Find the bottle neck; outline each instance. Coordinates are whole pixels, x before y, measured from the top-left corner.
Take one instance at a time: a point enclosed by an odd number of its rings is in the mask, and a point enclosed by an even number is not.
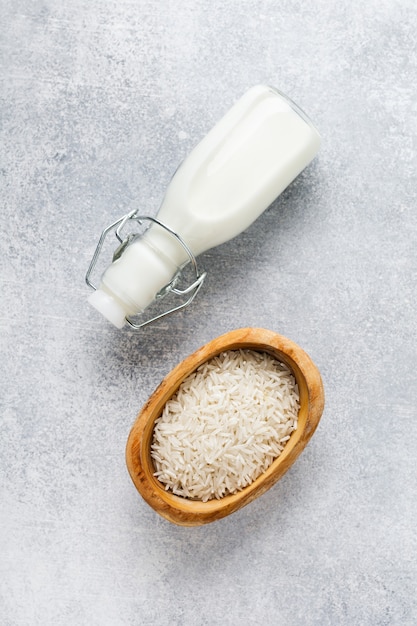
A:
[[[186,260],[186,254],[169,233],[162,233],[160,228],[154,225],[149,228],[147,232],[128,245],[120,258],[113,262],[103,275],[99,289],[90,296],[90,303],[98,310],[111,322],[119,328],[123,327],[126,318],[142,313],[155,299],[158,293],[172,281],[181,266]]]

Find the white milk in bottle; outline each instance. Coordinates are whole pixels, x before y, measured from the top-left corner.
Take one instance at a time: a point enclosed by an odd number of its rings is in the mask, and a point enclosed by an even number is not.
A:
[[[293,102],[271,87],[260,85],[252,88],[239,100],[192,151],[177,170],[169,185],[157,216],[158,220],[181,238],[195,256],[236,236],[248,227],[296,177],[311,161],[319,150],[320,140],[318,132],[306,116]],[[119,258],[112,263],[102,277],[100,286],[89,298],[90,303],[118,328],[122,328],[128,318],[144,311],[164,286],[168,285],[188,258],[186,250],[169,231],[152,223],[145,233],[129,244]]]

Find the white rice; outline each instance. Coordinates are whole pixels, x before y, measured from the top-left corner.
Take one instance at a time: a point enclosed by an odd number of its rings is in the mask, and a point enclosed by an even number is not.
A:
[[[156,420],[151,454],[156,470],[154,474],[166,489],[179,496],[206,501],[238,492],[251,483],[270,466],[273,460],[279,456],[297,425],[299,406],[299,391],[293,375],[287,367],[268,354],[249,350],[238,350],[224,352],[202,365],[183,381],[177,392],[166,404],[160,417]]]

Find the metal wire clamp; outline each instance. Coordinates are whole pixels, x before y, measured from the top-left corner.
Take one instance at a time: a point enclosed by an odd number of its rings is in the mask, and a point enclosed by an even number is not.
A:
[[[141,225],[145,222],[153,223],[167,231],[180,244],[187,254],[188,259],[179,269],[171,281],[160,290],[156,296],[156,301],[171,293],[181,297],[188,296],[186,300],[168,310],[158,314],[147,320],[137,323],[131,317],[126,317],[126,321],[132,329],[137,330],[179,310],[183,309],[193,301],[201,287],[206,276],[206,272],[200,273],[195,256],[182,238],[170,228],[155,218],[148,216],[138,215],[137,210],[133,210],[116,221],[103,230],[100,237],[85,277],[87,285],[94,290],[98,289],[91,280],[91,276],[96,266],[105,241],[110,232],[114,231],[119,244],[113,255],[112,261],[117,260],[121,256],[128,245],[141,236],[141,233],[130,233],[123,239],[121,232],[129,221],[134,221]],[[194,277],[194,282],[184,289],[177,288],[176,285],[183,269],[190,262]]]

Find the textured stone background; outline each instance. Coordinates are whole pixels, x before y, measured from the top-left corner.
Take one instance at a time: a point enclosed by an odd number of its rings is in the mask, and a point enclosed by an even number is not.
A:
[[[0,625],[259,625],[413,625],[417,623],[416,381],[417,99],[416,5],[414,0],[223,1],[120,0],[4,0],[0,1],[2,72],[1,179],[2,183],[0,421],[1,460]],[[124,446],[136,413],[165,374],[187,354],[222,332],[249,324],[273,329],[297,341],[320,366],[328,400],[319,430],[296,465],[269,493],[231,517],[204,528],[182,529],[162,520],[138,496],[125,469]],[[320,156],[248,231],[233,241],[202,256],[201,264],[208,272],[207,285],[191,308],[138,334],[113,329],[86,304],[85,272],[101,229],[134,206],[154,215],[173,171],[185,155],[247,88],[259,82],[271,83],[289,95],[309,113],[323,135]]]

